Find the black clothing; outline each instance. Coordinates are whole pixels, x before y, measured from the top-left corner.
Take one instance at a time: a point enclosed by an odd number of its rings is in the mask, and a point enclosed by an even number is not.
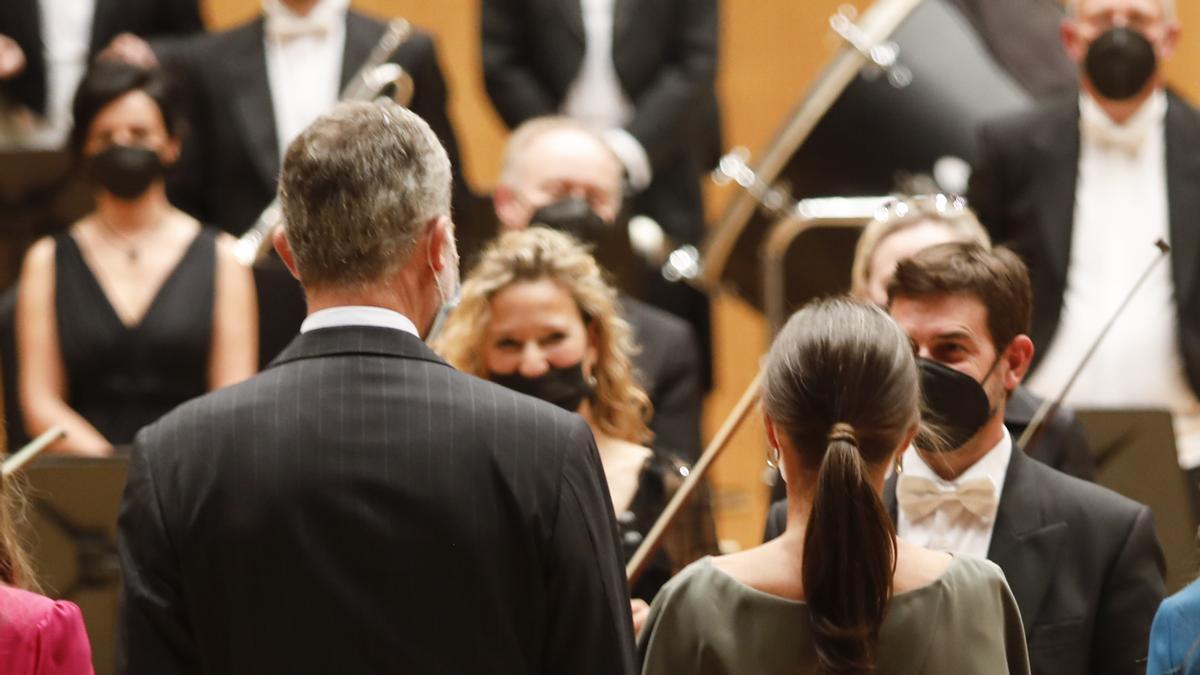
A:
[[[1029,649],[1030,662],[1034,675],[1061,675],[1067,673],[1142,675],[1145,671],[1150,625],[1165,592],[1165,563],[1150,509],[1103,487],[1070,477],[1031,459],[1014,446],[1002,492],[987,558],[1001,567],[1020,608]],[[778,502],[771,507],[765,538],[776,538],[786,526],[786,502]],[[884,487],[884,501],[894,522],[897,516],[896,479],[892,477]]]
[[[137,431],[184,402],[207,392],[213,318],[216,253],[216,230],[203,227],[163,283],[138,325],[128,327],[118,316],[72,236],[66,232],[55,237],[55,311],[60,350],[67,382],[66,402],[114,446],[131,443]]]
[[[334,327],[299,335],[266,371],[249,380],[189,402],[137,436],[120,515],[118,540],[124,578],[120,659],[127,675],[168,675],[174,673],[555,673],[619,675],[636,673],[628,591],[620,560],[612,506],[591,432],[579,416],[454,370],[411,334],[386,328]]]

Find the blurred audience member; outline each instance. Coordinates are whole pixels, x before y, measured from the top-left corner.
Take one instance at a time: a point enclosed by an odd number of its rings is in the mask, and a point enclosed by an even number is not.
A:
[[[504,234],[488,248],[463,285],[460,305],[452,313],[434,346],[449,362],[464,371],[581,414],[595,435],[628,561],[688,473],[688,465],[670,451],[646,446],[652,436],[645,423],[651,412],[650,400],[635,380],[631,358],[634,347],[628,324],[619,314],[615,290],[604,281],[601,269],[578,241],[562,233],[539,227]],[[706,493],[694,494],[679,521],[668,531],[663,547],[631,591],[634,598],[650,600],[672,574],[699,557],[716,551],[715,529]]]
[[[142,38],[190,34],[203,30],[198,0],[6,0],[0,4],[0,146],[56,148],[64,142],[72,126],[71,113],[72,98],[90,62],[97,56],[120,59],[144,67],[156,66],[153,53]]]
[[[115,445],[130,443],[137,430],[190,398],[252,376],[257,352],[253,281],[248,270],[232,258],[232,238],[204,226],[172,206],[165,194],[164,175],[178,157],[181,131],[177,107],[163,73],[118,62],[101,61],[86,74],[75,100],[70,148],[95,188],[96,208],[64,233],[38,241],[26,255],[19,286],[17,317],[20,391],[25,423],[31,436],[59,424],[69,433],[54,449],[79,454],[104,455]]]
[[[1200,580],[1196,580],[1183,589],[1163,601],[1155,615],[1150,634],[1149,654],[1146,675],[1200,675]]]
[[[509,138],[493,200],[497,216],[505,230],[524,229],[532,223],[562,230],[594,246],[597,261],[621,283],[642,272],[644,265],[632,254],[626,231],[619,218],[622,208],[622,168],[618,158],[597,134],[579,122],[565,117],[545,117],[524,122]],[[643,388],[650,397],[654,413],[649,423],[657,444],[694,461],[701,451],[702,357],[694,333],[686,321],[626,294],[619,294],[620,309],[633,330],[634,339],[640,349],[632,356]]]

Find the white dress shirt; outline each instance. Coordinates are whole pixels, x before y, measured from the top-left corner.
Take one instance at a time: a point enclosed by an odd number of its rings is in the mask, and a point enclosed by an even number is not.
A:
[[[72,104],[78,85],[86,71],[91,43],[95,0],[38,0],[47,92],[45,117],[40,118],[26,114],[17,114],[5,124],[3,145],[32,148],[59,148],[64,143],[72,126]]]
[[[901,507],[897,509],[897,534],[910,543],[930,549],[958,554],[965,554],[986,559],[995,524],[995,516],[984,519],[967,510],[946,505],[938,508],[929,516],[917,522],[910,520]],[[1013,449],[1013,444],[1007,429],[1002,427],[1002,440],[954,481],[943,480],[927,465],[918,452],[912,449],[905,453],[902,461],[903,475],[925,478],[947,488],[955,487],[979,478],[988,478],[995,485],[997,505],[1002,495],[1002,491]]]
[[[1069,265],[1060,323],[1044,357],[1029,381],[1030,389],[1047,398],[1056,396],[1104,325],[1158,251],[1152,244],[1158,237],[1170,242],[1165,143],[1166,96],[1159,90],[1127,123],[1117,126],[1087,94],[1080,97],[1081,145]],[[1173,413],[1180,465],[1186,468],[1200,466],[1200,403],[1187,381],[1178,342],[1177,308],[1169,261],[1159,264],[1087,364],[1064,401],[1070,406],[1098,408],[1165,408]]]
[[[569,87],[561,107],[562,113],[579,121],[600,133],[625,167],[631,185],[636,189],[642,189],[651,182],[652,172],[647,154],[639,142],[623,128],[633,117],[635,108],[621,87],[612,58],[615,0],[579,0],[581,5],[586,42],[584,58],[578,75]]]
[[[320,310],[308,316],[303,322],[300,329],[302,334],[310,331],[334,327],[355,326],[378,327],[399,330],[420,338],[415,324],[406,316],[396,311],[374,306],[340,306]]]
[[[263,0],[264,24],[264,42],[269,84],[279,149],[281,158],[292,140],[319,116],[328,112],[338,102],[345,43],[345,18],[350,0],[320,0],[305,17],[295,14],[278,0]]]

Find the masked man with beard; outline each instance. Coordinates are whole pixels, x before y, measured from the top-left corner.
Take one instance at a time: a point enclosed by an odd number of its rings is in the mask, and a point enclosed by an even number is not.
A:
[[[1158,250],[1152,245],[1159,237],[1171,243],[1171,265],[1159,265],[1082,371],[1064,402],[1075,408],[1164,408],[1173,412],[1180,467],[1189,471],[1193,488],[1200,474],[1200,315],[1200,231],[1195,222],[1200,209],[1200,114],[1164,87],[1164,61],[1171,56],[1179,35],[1173,0],[1073,0],[1061,31],[1066,50],[1079,67],[1079,91],[1024,113],[985,124],[981,131],[980,159],[971,181],[969,199],[996,242],[1010,244],[1029,266],[1034,297],[1031,337],[1045,352],[1035,363],[1027,385],[1041,396],[1056,397],[1096,335]]]
[[[1100,486],[1070,477],[1027,457],[1013,442],[1003,423],[1007,396],[1023,379],[1035,350],[1027,333],[1031,297],[1026,269],[1013,253],[1001,247],[991,251],[973,243],[949,243],[928,248],[898,265],[889,293],[891,315],[909,337],[920,358],[926,418],[937,432],[920,435],[884,488],[884,499],[901,537],[919,546],[990,559],[1002,568],[1020,607],[1033,674],[1144,674],[1150,623],[1164,592],[1164,561],[1149,509]],[[782,502],[773,506],[771,534],[778,534],[787,506]]]
[[[509,138],[493,200],[497,217],[505,230],[522,229],[534,223],[562,230],[594,246],[594,258],[620,282],[637,281],[645,266],[632,250],[622,219],[622,164],[600,136],[580,122],[567,117],[551,116],[532,119],[519,126]],[[657,444],[693,462],[700,456],[704,358],[693,329],[683,319],[622,293],[620,299],[623,316],[631,325],[640,350],[633,359],[654,410],[650,425]]]

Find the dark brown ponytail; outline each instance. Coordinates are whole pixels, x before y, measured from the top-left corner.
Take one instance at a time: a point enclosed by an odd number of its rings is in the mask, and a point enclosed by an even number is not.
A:
[[[813,478],[810,482],[812,503],[805,536],[801,574],[811,618],[816,651],[823,671],[839,675],[874,671],[879,634],[891,593],[897,552],[894,527],[872,481],[919,419],[919,379],[909,340],[890,318],[875,306],[840,297],[809,304],[793,316],[777,337],[766,360],[763,399],[764,411],[792,443],[785,461]],[[789,484],[789,498],[810,498]]]
[[[809,524],[806,532],[802,573],[807,602],[811,613],[817,654],[824,669],[831,673],[865,673],[873,670],[880,628],[891,592],[896,555],[895,533],[890,518],[876,492],[851,427],[839,423],[834,428],[819,469]]]

